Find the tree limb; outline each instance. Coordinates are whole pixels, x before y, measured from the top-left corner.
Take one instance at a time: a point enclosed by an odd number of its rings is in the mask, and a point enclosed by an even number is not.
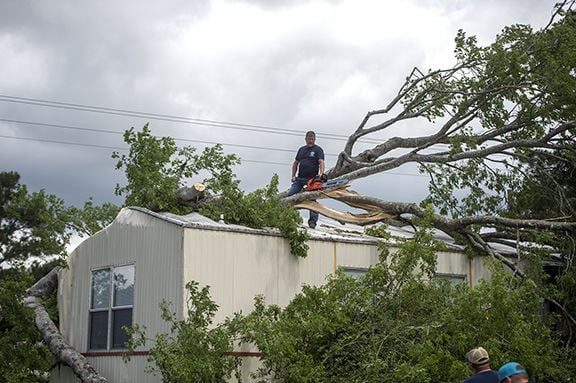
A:
[[[55,266],[49,273],[34,284],[31,288],[27,289],[27,295],[24,299],[24,305],[32,309],[35,314],[35,323],[43,338],[53,355],[61,362],[69,366],[80,380],[84,383],[106,383],[107,379],[101,376],[92,366],[85,357],[71,346],[64,338],[48,314],[40,299],[48,297],[58,285],[58,274],[61,268]]]

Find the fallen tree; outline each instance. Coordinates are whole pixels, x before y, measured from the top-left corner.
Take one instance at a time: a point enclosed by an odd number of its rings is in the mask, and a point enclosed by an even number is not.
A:
[[[536,239],[547,233],[573,236],[576,217],[573,204],[576,194],[573,186],[563,184],[557,175],[559,167],[567,168],[568,177],[576,166],[576,77],[576,20],[573,1],[565,1],[557,5],[548,25],[537,32],[525,25],[516,25],[505,28],[493,44],[486,47],[478,46],[476,39],[460,31],[456,38],[456,64],[451,68],[424,72],[415,68],[406,79],[394,99],[384,108],[368,112],[354,132],[350,136],[334,167],[326,172],[330,179],[347,179],[351,181],[385,172],[411,163],[419,166],[421,172],[429,176],[429,197],[419,205],[412,203],[389,202],[349,192],[328,192],[330,197],[365,210],[362,215],[334,212],[314,201],[326,196],[321,192],[308,192],[290,197],[282,196],[285,203],[300,209],[310,209],[340,221],[364,225],[379,222],[392,222],[401,218],[403,223],[412,224],[410,216],[419,216],[425,204],[431,204],[437,213],[435,224],[438,229],[483,253],[493,253],[490,244],[503,243],[516,248],[529,241],[558,247],[558,238]],[[548,210],[535,215],[529,201],[518,202],[530,179],[541,179],[538,192],[547,196]],[[359,140],[368,138],[378,133],[391,137],[369,149],[354,153]],[[571,265],[574,252],[562,254]],[[407,136],[394,136],[395,129],[400,129]]]
[[[563,222],[529,219],[515,219],[503,217],[482,215],[450,218],[437,214],[433,214],[432,224],[438,229],[454,238],[465,239],[467,243],[478,251],[496,257],[518,274],[523,276],[517,265],[507,258],[505,254],[497,250],[491,245],[496,244],[506,244],[508,248],[507,255],[512,248],[518,253],[525,242],[520,243],[518,239],[526,240],[534,235],[533,230],[569,232],[573,235],[576,231],[576,222]],[[386,201],[338,188],[331,191],[315,191],[298,194],[285,198],[284,202],[296,208],[312,210],[343,223],[352,223],[360,225],[366,225],[378,222],[388,223],[396,226],[401,225],[415,226],[414,218],[424,218],[426,209],[414,203],[403,203]],[[330,209],[314,201],[323,198],[331,198],[342,202],[352,207],[364,209],[367,213],[342,212]],[[492,227],[491,231],[479,232],[474,228],[481,227],[487,229]],[[515,232],[506,231],[504,230],[514,230]]]
[[[538,263],[552,259],[563,265],[568,272],[574,263],[576,250],[573,239],[576,226],[574,175],[576,171],[576,19],[573,1],[564,1],[556,6],[548,25],[537,31],[526,25],[515,25],[505,28],[492,45],[480,47],[475,38],[460,31],[456,38],[456,64],[451,68],[424,72],[415,67],[400,87],[398,93],[386,107],[368,112],[349,138],[334,167],[327,171],[328,178],[355,180],[414,164],[429,178],[429,195],[421,204],[385,201],[345,190],[305,193],[288,197],[282,195],[284,203],[299,209],[313,210],[338,221],[364,225],[378,223],[414,225],[414,218],[421,217],[428,203],[435,209],[433,225],[476,254],[493,256],[521,277],[526,275],[518,268],[520,254],[532,254]],[[337,212],[317,202],[325,197],[333,198],[355,208],[363,209],[365,213]],[[371,148],[355,153],[360,140],[370,139],[376,134],[389,136]],[[572,324],[576,325],[574,311],[554,301]],[[514,256],[502,252],[503,244]]]
[[[105,383],[109,381],[100,375],[82,354],[72,347],[62,335],[50,317],[42,302],[42,298],[48,298],[58,286],[58,273],[62,267],[56,267],[47,274],[26,291],[27,295],[24,299],[24,305],[34,311],[35,315],[35,322],[38,329],[42,335],[44,341],[52,353],[59,363],[63,363],[71,368],[75,375],[84,383]]]

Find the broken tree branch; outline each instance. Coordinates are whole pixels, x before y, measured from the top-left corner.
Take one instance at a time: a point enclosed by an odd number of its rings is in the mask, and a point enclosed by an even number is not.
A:
[[[80,380],[84,383],[108,383],[107,379],[101,376],[93,367],[84,356],[72,347],[64,338],[50,317],[42,303],[41,298],[46,298],[57,288],[58,282],[58,275],[61,268],[58,266],[53,269],[30,288],[26,290],[28,295],[24,299],[24,305],[34,310],[36,326],[40,332],[44,341],[47,345],[54,356],[61,362],[69,366]]]

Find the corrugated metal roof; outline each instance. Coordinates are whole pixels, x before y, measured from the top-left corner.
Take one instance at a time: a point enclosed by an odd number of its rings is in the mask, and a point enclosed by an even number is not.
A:
[[[280,236],[280,232],[276,229],[256,229],[243,226],[223,223],[214,221],[196,212],[185,215],[178,215],[166,212],[154,212],[144,208],[138,207],[130,207],[126,209],[135,210],[147,214],[183,227],[198,228],[212,230],[228,231]],[[351,224],[341,224],[335,221],[321,216],[316,229],[307,229],[310,239],[342,242],[363,243],[373,243],[382,239],[364,234],[364,227]],[[392,236],[404,238],[412,238],[414,234],[413,228],[407,226],[403,227],[389,226],[387,229]],[[450,249],[457,250],[463,250],[462,246],[455,244],[452,238],[439,230],[435,230],[437,239],[443,241]],[[303,225],[302,228],[308,228]]]

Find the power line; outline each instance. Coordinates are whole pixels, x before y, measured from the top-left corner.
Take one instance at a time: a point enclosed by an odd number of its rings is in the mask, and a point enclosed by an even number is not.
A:
[[[36,122],[1,118],[0,121],[37,126],[41,126],[53,128],[64,129],[93,132],[120,135],[124,134],[121,132],[103,129],[87,128],[75,126],[56,124]],[[174,140],[178,141],[198,143],[213,145],[220,144],[224,146],[236,147],[252,149],[277,151],[293,153],[293,149],[272,148],[248,145],[228,143],[221,143],[210,141],[191,139],[173,137]],[[331,156],[337,156],[337,154],[325,154]],[[158,138],[160,137],[156,136],[154,137]]]
[[[172,115],[144,112],[113,108],[40,99],[5,95],[0,94],[0,101],[64,109],[142,118],[215,127],[290,135],[302,135],[302,131],[278,128],[267,126],[201,119]],[[0,121],[48,127],[113,134],[124,134],[116,131],[56,124],[7,119],[0,118]],[[79,146],[118,150],[127,150],[127,148],[91,144],[68,142],[36,138],[20,137],[0,135],[1,138]],[[215,142],[181,138],[173,138],[177,141],[192,142],[212,145],[219,144],[226,146],[263,150],[270,150],[288,152],[293,153],[292,149],[269,148],[256,146]],[[348,137],[344,135],[316,132],[324,138],[336,140],[347,141]],[[284,163],[243,159],[242,162],[248,162],[278,165],[290,165]],[[382,142],[376,139],[362,138],[358,142],[378,144]],[[387,172],[387,174],[422,177],[422,175],[406,173]],[[338,154],[325,153],[326,156],[338,156]]]
[[[304,132],[296,130],[278,128],[276,127],[211,120],[194,118],[172,115],[137,111],[81,104],[62,102],[42,99],[30,98],[7,95],[0,94],[0,101],[7,102],[71,110],[91,112],[97,113],[130,117],[146,118],[156,120],[206,126],[248,131],[263,132],[275,134],[292,135],[301,136]],[[324,139],[331,139],[344,141],[348,140],[348,136],[344,135],[330,133],[316,132]],[[377,139],[362,138],[358,142],[375,143],[380,143]]]
[[[125,147],[118,147],[101,145],[81,143],[68,142],[57,140],[53,140],[36,138],[20,137],[12,136],[0,135],[0,138],[4,138],[17,140],[28,141],[49,143],[67,145],[98,148],[103,149],[112,149],[114,150],[125,151],[129,149]],[[242,162],[246,162],[266,164],[289,166],[291,164],[275,162],[255,160],[241,159]]]
[[[32,141],[50,143],[78,146],[92,147],[96,148],[109,149],[124,151],[129,149],[125,147],[118,147],[102,145],[91,144],[70,142],[38,138],[22,137],[14,136],[0,135],[0,138],[14,139],[15,140]],[[243,162],[254,162],[266,164],[287,165],[291,165],[291,164],[275,162],[268,161],[250,160],[242,159]],[[268,148],[245,146],[242,147],[261,149],[266,149]],[[332,154],[327,154],[334,157],[338,155]],[[272,150],[280,150],[278,149],[269,149]],[[227,145],[226,143],[221,145]],[[243,145],[235,145],[237,146],[241,146]],[[187,140],[190,141],[195,141],[193,140]]]
[[[118,131],[102,129],[80,127],[76,126],[57,124],[38,122],[1,118],[0,121],[1,121],[19,124],[23,124],[35,126],[40,126],[61,129],[68,129],[72,130],[92,132],[119,135],[123,135],[123,133]],[[294,149],[276,148],[239,144],[210,141],[191,139],[172,137],[176,141],[189,142],[210,145],[215,145],[219,144],[228,147],[237,147],[246,149],[265,150],[280,152],[294,153]],[[329,153],[325,153],[326,156],[336,157],[340,154]],[[24,138],[28,140],[34,140],[31,138]],[[73,145],[82,145],[77,143],[73,143]],[[153,137],[160,138],[158,135]],[[107,148],[105,145],[103,148]]]
[[[101,145],[81,143],[68,142],[62,141],[36,138],[20,137],[12,136],[0,135],[0,138],[3,138],[16,140],[38,142],[77,146],[86,147],[90,147],[102,149],[108,149],[124,151],[129,149],[125,147],[118,147]],[[289,166],[292,164],[286,163],[257,160],[243,159],[242,157],[241,162],[256,163],[260,164],[269,165]],[[399,172],[386,172],[385,174],[400,176],[427,177],[423,175]]]
[[[55,140],[43,139],[38,138],[18,137],[12,136],[0,135],[0,138],[28,141],[40,142],[60,144],[78,146],[87,147],[91,147],[104,149],[123,150],[127,150],[127,148],[123,148],[110,146],[91,144],[81,143],[67,142]]]
[[[87,128],[67,125],[47,123],[27,121],[2,118],[0,117],[0,121],[8,122],[12,123],[32,125],[49,127],[56,128],[70,129],[73,130],[86,131],[102,133],[115,134],[122,135],[123,133],[121,132],[110,130],[91,128]]]

